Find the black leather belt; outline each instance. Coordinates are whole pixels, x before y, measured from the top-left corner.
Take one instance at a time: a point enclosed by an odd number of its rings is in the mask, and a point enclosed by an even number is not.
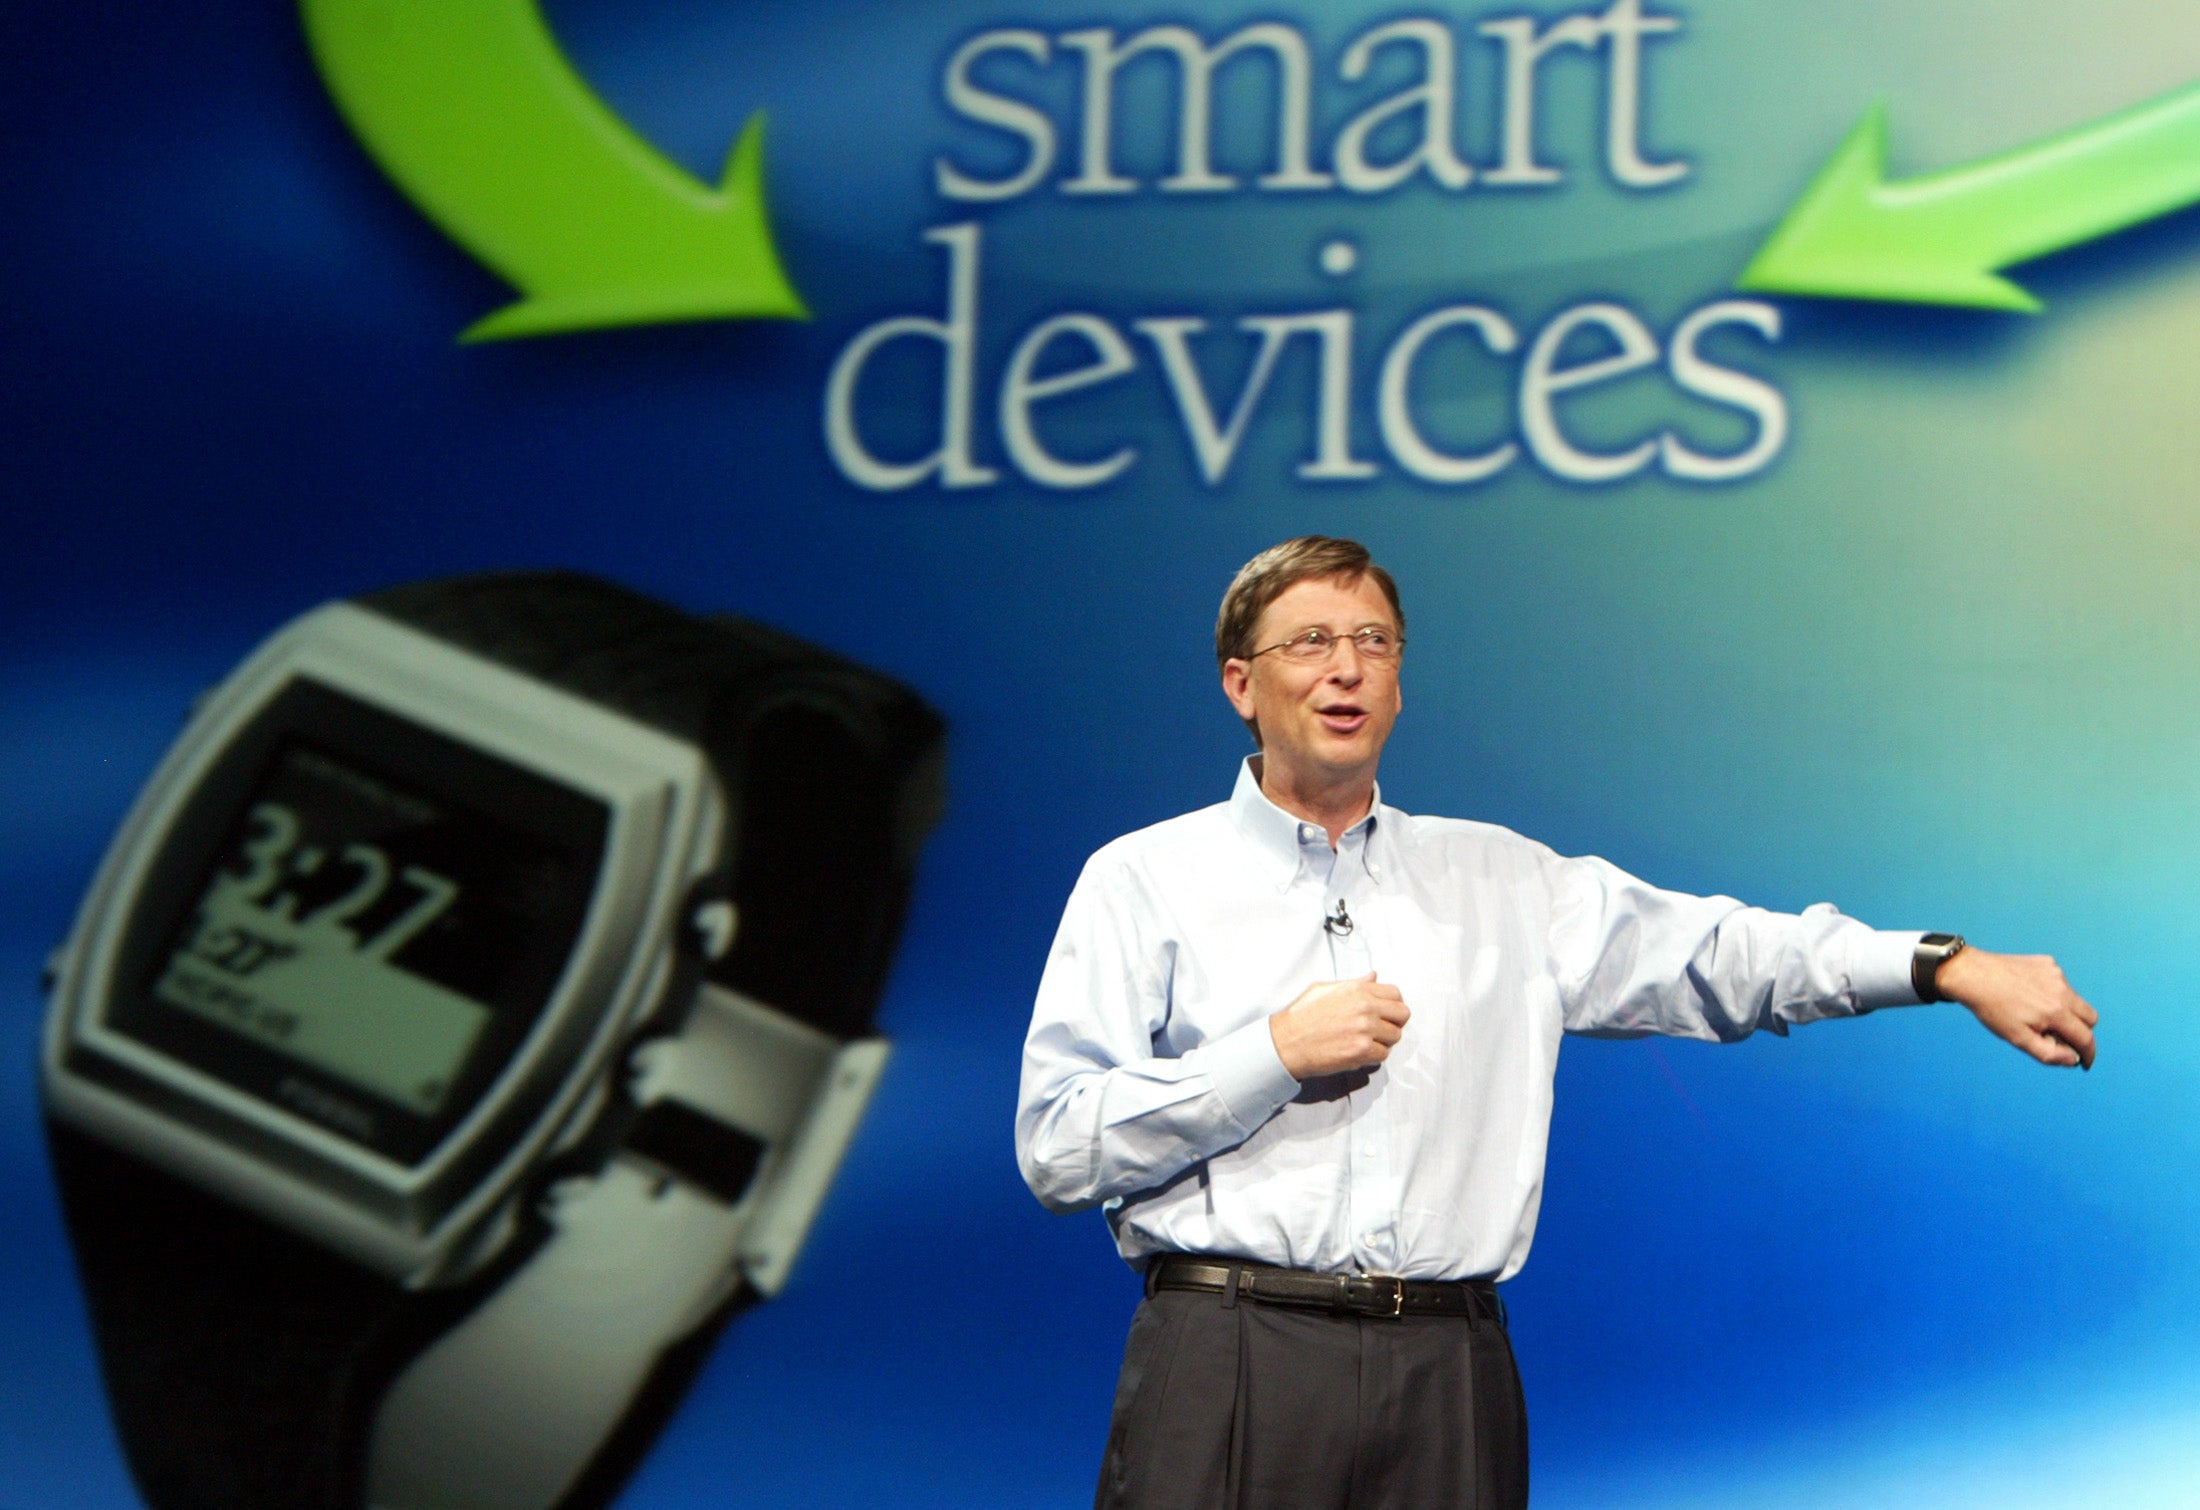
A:
[[[1325,1274],[1263,1265],[1235,1260],[1166,1253],[1151,1260],[1146,1273],[1147,1294],[1160,1290],[1184,1290],[1223,1294],[1226,1305],[1245,1298],[1259,1303],[1382,1318],[1416,1315],[1451,1315],[1506,1323],[1504,1303],[1488,1280],[1425,1281],[1359,1273]]]

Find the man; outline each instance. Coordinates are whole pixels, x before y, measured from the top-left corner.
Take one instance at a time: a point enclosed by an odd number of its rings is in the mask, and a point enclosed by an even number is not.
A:
[[[1026,1182],[1051,1210],[1103,1206],[1124,1259],[1146,1272],[1146,1295],[1131,1327],[1095,1503],[1101,1506],[1515,1507],[1527,1502],[1526,1434],[1517,1373],[1493,1287],[1525,1262],[1539,1204],[1560,1032],[1738,1039],[1754,1030],[1941,998],[1961,1001],[1991,1030],[2048,1065],[2091,1065],[2096,1017],[2049,959],[1989,955],[1951,936],[1875,932],[1821,905],[1794,917],[1654,889],[1596,858],[1570,859],[1494,825],[1410,816],[1380,803],[1376,766],[1400,709],[1405,620],[1393,580],[1354,542],[1305,536],[1250,561],[1225,594],[1216,630],[1223,691],[1257,741],[1228,802],[1123,837],[1093,855],[1072,893],[1040,987],[1024,1058],[1016,1142]]]

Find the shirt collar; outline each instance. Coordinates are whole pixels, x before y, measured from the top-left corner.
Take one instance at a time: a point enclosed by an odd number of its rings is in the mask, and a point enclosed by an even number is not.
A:
[[[1242,762],[1228,807],[1231,822],[1252,845],[1279,890],[1287,890],[1300,874],[1305,862],[1299,837],[1303,821],[1282,809],[1265,795],[1254,772],[1255,755]],[[1368,826],[1367,842],[1360,847],[1362,863],[1379,879],[1380,875],[1374,852],[1382,807],[1379,783],[1375,787],[1368,815],[1353,827]]]

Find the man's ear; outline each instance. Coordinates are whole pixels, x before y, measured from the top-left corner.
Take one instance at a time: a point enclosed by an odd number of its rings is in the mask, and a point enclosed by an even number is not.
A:
[[[1241,658],[1231,658],[1224,662],[1221,669],[1221,680],[1223,691],[1240,718],[1249,721],[1255,718],[1255,705],[1251,684],[1252,667],[1250,662]]]

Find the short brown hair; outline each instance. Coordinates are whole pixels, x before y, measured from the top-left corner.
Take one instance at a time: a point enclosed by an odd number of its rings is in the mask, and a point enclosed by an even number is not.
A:
[[[1222,598],[1215,633],[1218,667],[1232,658],[1248,658],[1258,647],[1250,642],[1266,608],[1291,587],[1303,581],[1373,579],[1388,599],[1401,640],[1405,632],[1405,618],[1394,579],[1359,542],[1344,539],[1313,535],[1293,538],[1260,552],[1240,569]]]

